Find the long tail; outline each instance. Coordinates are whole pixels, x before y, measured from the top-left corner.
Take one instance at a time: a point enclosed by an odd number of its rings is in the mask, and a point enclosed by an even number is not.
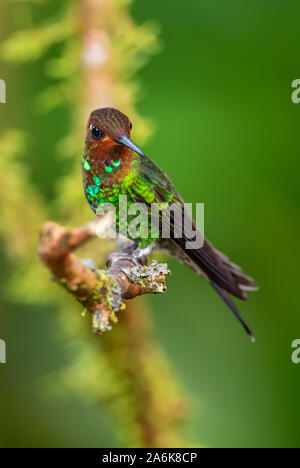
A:
[[[221,252],[215,249],[212,244],[202,237],[203,243],[202,248],[188,249],[186,241],[194,241],[196,229],[195,223],[185,223],[184,236],[177,235],[176,215],[171,220],[172,229],[171,238],[172,242],[171,251],[178,259],[208,280],[222,299],[232,311],[254,342],[254,336],[252,332],[241,316],[231,298],[230,294],[242,300],[247,300],[248,298],[245,291],[252,291],[259,290],[253,278],[247,276],[239,266],[230,261],[228,257]],[[179,216],[182,216],[181,204],[178,205]],[[200,233],[197,234],[201,237]]]
[[[222,299],[227,305],[242,325],[253,342],[255,338],[251,330],[241,316],[237,308],[231,299],[229,293],[242,300],[247,300],[248,298],[245,291],[257,291],[258,287],[253,279],[245,274],[239,266],[231,262],[228,257],[214,248],[206,239],[202,248],[198,249],[186,249],[185,246],[186,239],[171,239],[176,246],[176,251],[175,255],[184,263],[198,273],[207,279]]]
[[[253,333],[249,327],[240,314],[238,310],[227,292],[215,283],[211,281],[210,283],[215,290],[231,310],[235,316],[242,325],[246,332],[249,336],[252,342],[255,342],[255,337]]]

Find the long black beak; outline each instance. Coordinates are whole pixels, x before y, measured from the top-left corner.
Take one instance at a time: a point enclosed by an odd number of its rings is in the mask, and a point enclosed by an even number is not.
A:
[[[142,150],[125,135],[122,135],[117,141],[117,142],[126,146],[134,151],[141,156],[144,157],[145,155]]]

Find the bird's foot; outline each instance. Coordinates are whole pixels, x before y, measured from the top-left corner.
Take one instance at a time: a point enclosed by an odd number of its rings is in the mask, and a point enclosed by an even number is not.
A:
[[[114,263],[120,259],[129,259],[134,262],[136,266],[145,265],[147,262],[147,257],[156,247],[156,243],[151,244],[145,248],[141,249],[134,243],[124,248],[115,252],[111,253],[108,259],[107,264],[108,267],[112,266]]]

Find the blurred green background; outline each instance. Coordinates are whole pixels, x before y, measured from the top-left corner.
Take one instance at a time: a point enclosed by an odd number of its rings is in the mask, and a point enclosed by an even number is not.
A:
[[[299,138],[300,106],[291,102],[291,81],[300,77],[299,58],[299,26],[300,4],[296,1],[254,1],[138,0],[131,5],[131,14],[138,24],[153,18],[159,25],[161,49],[137,75],[142,85],[138,105],[139,113],[154,120],[155,134],[144,147],[145,152],[166,171],[187,202],[205,202],[206,236],[258,281],[261,291],[250,295],[250,302],[239,304],[241,311],[256,332],[257,344],[251,345],[241,328],[208,284],[173,260],[168,261],[173,273],[168,282],[168,293],[161,297],[149,297],[156,336],[191,398],[192,409],[187,428],[190,440],[212,447],[300,447],[300,367],[291,362],[292,340],[300,338],[299,287],[299,159],[300,145]],[[13,268],[6,258],[5,249],[1,248],[0,289],[1,296],[0,337],[7,342],[7,365],[0,365],[0,446],[83,446],[114,447],[120,444],[106,410],[73,394],[60,399],[49,398],[42,384],[46,376],[67,364],[70,351],[58,336],[55,312],[51,305],[8,300],[5,289],[7,280]],[[55,152],[56,143],[69,129],[66,109],[60,108],[42,116],[34,112],[32,102],[50,79],[44,75],[43,59],[36,63],[13,66],[1,61],[0,77],[7,81],[7,104],[0,104],[0,129],[11,127],[25,129],[30,137],[29,149],[25,156],[33,186],[38,187],[42,198],[51,205],[55,192],[55,181],[69,170],[70,161],[59,158]],[[5,39],[12,29],[25,21],[26,3],[3,0],[0,7],[1,40]],[[35,23],[55,13],[59,1],[35,10]],[[92,214],[86,205],[86,221]],[[47,53],[56,57],[58,48]],[[24,198],[24,211],[30,201]]]

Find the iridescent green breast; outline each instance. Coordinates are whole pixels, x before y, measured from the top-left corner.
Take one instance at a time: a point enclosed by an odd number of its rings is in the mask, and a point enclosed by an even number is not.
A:
[[[101,170],[95,171],[96,163],[85,154],[82,163],[83,183],[86,198],[94,212],[101,211],[101,207],[106,210],[108,208],[102,205],[109,203],[115,208],[117,231],[136,241],[140,247],[145,247],[160,238],[161,232],[158,233],[158,238],[152,238],[151,223],[151,205],[154,203],[158,204],[162,210],[168,207],[176,193],[172,185],[163,172],[146,157],[142,158],[134,155],[124,168],[124,162],[116,160],[107,162],[101,165]],[[137,202],[140,203],[145,203],[148,213],[148,219],[141,220],[141,232],[147,232],[147,236],[142,236],[137,239],[131,232],[131,221],[136,215],[129,216],[129,209],[132,204]],[[120,216],[119,205],[119,197],[126,194],[127,212],[127,216],[125,220]]]
[[[90,160],[88,155],[84,155],[82,162],[82,169],[83,183],[85,195],[92,209],[96,212],[98,207],[108,203],[112,204],[118,213],[119,201],[119,195],[127,195],[130,187],[136,179],[138,174],[139,166],[137,158],[132,158],[128,166],[124,170],[121,160],[109,161],[105,163],[101,172],[94,170],[95,164]]]

